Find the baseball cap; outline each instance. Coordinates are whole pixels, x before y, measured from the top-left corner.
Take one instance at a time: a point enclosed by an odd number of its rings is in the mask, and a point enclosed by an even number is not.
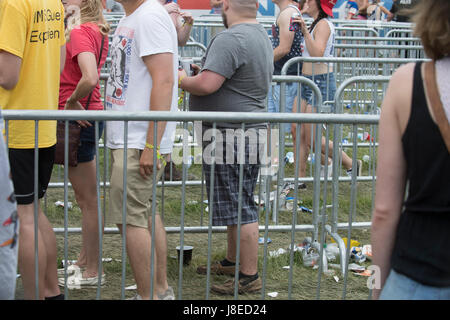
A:
[[[332,10],[335,5],[337,1],[338,0],[320,0],[320,3],[322,8],[327,15],[332,17],[333,15],[333,14]]]

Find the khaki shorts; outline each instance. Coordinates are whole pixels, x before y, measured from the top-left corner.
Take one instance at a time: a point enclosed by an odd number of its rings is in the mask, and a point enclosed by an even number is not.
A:
[[[149,220],[152,216],[152,201],[157,199],[153,199],[153,174],[145,180],[140,174],[140,168],[139,163],[142,150],[136,149],[127,149],[127,186],[126,221],[127,225],[131,225],[139,227],[147,228]],[[124,149],[111,149],[111,171],[109,207],[109,215],[106,216],[106,222],[123,225],[123,167]],[[164,165],[156,174],[156,183],[160,180],[164,171]]]

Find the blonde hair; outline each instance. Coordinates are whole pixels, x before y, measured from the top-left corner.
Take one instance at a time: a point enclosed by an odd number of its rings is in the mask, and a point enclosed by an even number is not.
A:
[[[415,7],[410,10],[406,10],[405,13],[412,13],[412,22],[415,23],[414,35],[420,38],[424,47],[425,52],[430,59],[437,60],[447,56],[450,54],[450,0],[428,0],[424,1],[420,1]]]
[[[103,6],[101,0],[83,0],[80,7],[79,13],[79,17],[74,17],[77,22],[75,23],[68,23],[66,30],[66,38],[68,42],[70,39],[70,33],[73,29],[79,25],[86,23],[91,22],[97,25],[102,35],[104,36],[108,34],[110,30],[110,26],[107,22],[103,14]]]

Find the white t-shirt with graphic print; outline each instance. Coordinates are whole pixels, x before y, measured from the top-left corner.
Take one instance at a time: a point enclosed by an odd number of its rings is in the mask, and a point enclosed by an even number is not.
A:
[[[178,111],[178,54],[178,46],[176,30],[169,15],[162,5],[157,0],[148,0],[130,15],[122,18],[114,34],[110,51],[112,62],[110,76],[107,83],[105,108],[109,111],[133,111],[137,112],[148,111],[152,86],[152,79],[142,57],[156,54],[173,53],[173,67],[174,83],[172,96],[171,111]],[[145,146],[149,121],[129,121],[128,126],[128,147],[143,150]],[[120,149],[124,147],[124,121],[107,121],[107,147],[114,149]],[[167,154],[172,152],[176,126],[176,122],[167,122],[166,129],[160,144],[161,154]]]

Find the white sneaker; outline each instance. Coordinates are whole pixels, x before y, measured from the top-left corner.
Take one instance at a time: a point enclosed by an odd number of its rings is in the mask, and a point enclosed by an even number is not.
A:
[[[174,292],[172,287],[170,286],[168,286],[168,289],[162,294],[158,294],[158,298],[161,300],[175,300]]]
[[[70,289],[93,288],[96,288],[98,285],[98,276],[85,278],[83,277],[82,272],[76,272],[76,273],[72,275],[67,278],[67,288]],[[59,278],[58,281],[59,286],[60,286],[64,287],[66,283],[64,278]],[[105,274],[102,274],[101,278],[101,282],[100,285],[102,286],[106,283]]]
[[[78,272],[78,273],[82,271],[82,268],[75,264],[71,265],[70,264],[67,268],[67,275],[69,276],[74,274]],[[58,271],[58,276],[64,276],[65,274],[65,269],[63,268],[59,268]]]

